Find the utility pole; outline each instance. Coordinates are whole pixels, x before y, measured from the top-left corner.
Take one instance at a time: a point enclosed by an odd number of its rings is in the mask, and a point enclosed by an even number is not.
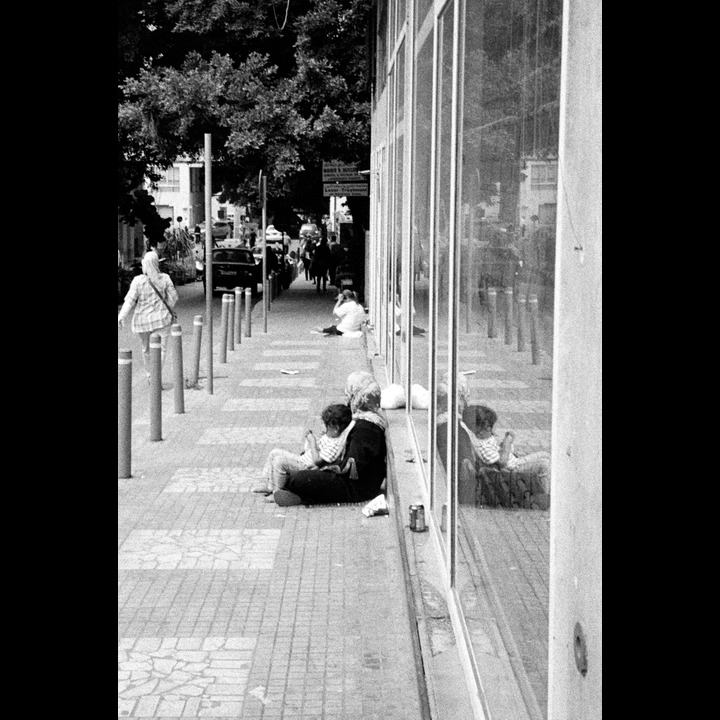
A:
[[[267,197],[266,178],[260,170],[261,201],[262,203],[262,227],[263,249],[263,332],[267,334],[267,318],[269,302],[269,295],[268,291],[269,287],[267,279],[267,258],[268,248],[266,238],[267,212]]]
[[[205,240],[206,244],[206,255],[205,272],[207,343],[207,390],[209,394],[213,394],[213,329],[212,306],[212,287],[213,283],[212,262],[212,173],[211,146],[211,133],[204,133],[205,161],[205,204],[206,226]]]

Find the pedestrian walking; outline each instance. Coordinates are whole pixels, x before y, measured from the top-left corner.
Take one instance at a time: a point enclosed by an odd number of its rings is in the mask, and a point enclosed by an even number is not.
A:
[[[148,381],[150,377],[149,342],[151,334],[156,333],[161,337],[161,358],[164,365],[167,342],[171,326],[175,318],[173,308],[177,302],[178,296],[171,279],[166,273],[160,272],[160,266],[157,254],[153,251],[146,253],[142,261],[143,274],[134,277],[131,284],[118,317],[118,327],[124,327],[124,321],[133,309],[132,332],[138,335],[141,341],[143,362]]]
[[[308,238],[303,245],[301,255],[305,272],[305,279],[309,281],[313,280],[311,273],[311,266],[314,247],[314,243],[312,239]]]
[[[331,255],[329,269],[330,284],[337,287],[336,276],[336,272],[342,258],[343,253],[341,245],[337,242],[335,233],[331,237],[329,247]]]
[[[328,244],[327,237],[322,237],[313,254],[312,267],[312,274],[315,276],[318,294],[327,294],[327,276],[331,261],[331,254]]]

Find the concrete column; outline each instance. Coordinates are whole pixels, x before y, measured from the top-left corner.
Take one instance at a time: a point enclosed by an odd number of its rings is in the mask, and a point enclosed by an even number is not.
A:
[[[602,390],[602,151],[601,63],[602,5],[594,0],[564,0],[563,27],[555,294],[550,562],[549,651],[548,717],[554,720],[599,720],[602,716]]]

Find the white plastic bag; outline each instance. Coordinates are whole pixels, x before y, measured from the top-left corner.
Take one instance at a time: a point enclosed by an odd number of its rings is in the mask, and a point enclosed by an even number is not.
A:
[[[381,408],[386,409],[395,409],[405,407],[405,392],[403,386],[396,384],[392,384],[381,390]]]
[[[389,515],[389,509],[384,495],[381,494],[368,503],[362,510],[362,513],[367,517],[385,515]]]
[[[411,388],[411,398],[412,408],[417,409],[429,409],[430,400],[429,391],[419,384],[413,384]]]

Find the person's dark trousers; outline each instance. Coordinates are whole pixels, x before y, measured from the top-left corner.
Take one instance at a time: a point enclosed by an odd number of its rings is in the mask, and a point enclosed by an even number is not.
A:
[[[321,280],[322,282],[322,292],[325,293],[327,284],[327,270],[321,274],[317,274],[317,292],[320,293],[321,291]]]
[[[310,280],[310,261],[309,259],[306,261],[304,261],[305,265],[304,264],[305,274],[305,278],[306,280]]]
[[[304,504],[346,503],[358,501],[355,493],[347,484],[344,476],[338,476],[335,472],[312,470],[296,472],[290,477],[284,489],[296,494],[301,498]]]

